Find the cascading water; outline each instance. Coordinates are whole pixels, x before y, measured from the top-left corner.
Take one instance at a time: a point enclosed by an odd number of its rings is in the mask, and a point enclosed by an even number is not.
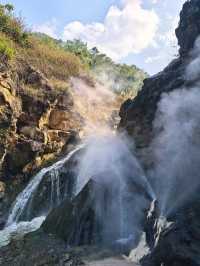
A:
[[[79,173],[77,179],[76,193],[78,194],[88,181],[92,179],[107,191],[106,198],[97,191],[95,191],[95,200],[97,205],[96,210],[96,214],[103,229],[103,241],[107,243],[121,239],[128,239],[133,236],[134,231],[140,231],[139,227],[141,226],[141,220],[144,215],[144,211],[150,201],[156,197],[150,184],[146,178],[142,169],[134,154],[130,150],[126,142],[126,138],[110,132],[104,136],[97,136],[88,140],[85,151],[81,159],[79,167]],[[102,200],[106,202],[102,203],[105,208],[101,209],[99,204]],[[135,187],[139,187],[141,191],[140,195]],[[142,196],[146,193],[147,196]]]
[[[60,203],[61,199],[60,174],[60,172],[65,163],[66,163],[77,153],[84,148],[84,145],[81,145],[72,151],[65,157],[51,166],[42,169],[39,173],[35,175],[26,187],[17,197],[12,207],[4,230],[0,231],[0,246],[3,246],[9,243],[11,239],[18,235],[22,236],[27,233],[33,231],[37,230],[41,225],[50,209],[56,205]],[[43,204],[47,206],[44,213],[36,217],[36,216],[29,219],[29,216],[33,210],[32,211],[32,206],[34,203],[35,196],[38,189],[41,184],[47,173],[50,175],[51,188],[50,189],[50,199],[46,199],[47,203],[46,205],[44,201]],[[24,213],[26,213],[25,219],[23,220]],[[66,197],[66,192],[62,194]]]
[[[59,171],[63,166],[66,162],[70,160],[72,156],[84,147],[84,145],[81,145],[72,151],[65,157],[61,160],[50,166],[51,167],[44,168],[37,174],[32,179],[27,186],[17,197],[11,209],[10,214],[8,218],[6,226],[8,226],[12,224],[12,223],[16,223],[18,222],[20,217],[26,209],[28,206],[29,210],[31,207],[31,203],[34,197],[34,194],[37,190],[41,182],[45,176],[45,174],[49,173],[51,178],[51,203],[49,207],[55,203],[53,202],[59,203],[60,199],[60,188]]]
[[[145,211],[150,201],[155,198],[153,191],[138,161],[128,147],[125,138],[109,132],[107,135],[91,138],[82,145],[78,147],[71,152],[64,158],[51,166],[43,169],[34,177],[23,191],[18,195],[9,215],[5,230],[7,230],[7,239],[9,239],[16,227],[23,228],[27,228],[30,224],[30,231],[36,230],[32,223],[39,219],[40,223],[36,223],[39,227],[51,209],[55,208],[66,198],[73,199],[85,186],[90,179],[94,180],[98,184],[103,187],[106,192],[106,198],[100,193],[101,189],[95,193],[96,214],[98,222],[101,226],[102,230],[101,242],[105,243],[120,242],[119,240],[132,240],[137,237]],[[76,169],[76,174],[67,176],[65,172]],[[73,165],[77,154],[81,154],[77,161],[77,164]],[[65,165],[70,162],[72,165],[71,170]],[[142,192],[138,193],[137,188]],[[4,233],[4,243],[6,237]],[[80,153],[80,150],[85,151]],[[99,208],[103,206],[106,208]]]
[[[59,173],[58,168],[57,170],[56,168],[52,170],[50,174],[51,180],[51,206],[53,209],[53,206],[58,205],[61,201],[61,197],[60,184]]]

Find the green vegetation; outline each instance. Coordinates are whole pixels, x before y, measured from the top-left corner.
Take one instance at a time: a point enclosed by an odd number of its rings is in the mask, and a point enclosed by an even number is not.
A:
[[[82,65],[78,57],[72,53],[65,51],[59,47],[44,42],[38,38],[30,35],[29,40],[31,47],[28,49],[24,49],[23,53],[27,61],[46,75],[47,78],[52,79],[68,80],[72,76],[78,76],[82,68]]]
[[[104,54],[100,53],[96,47],[89,49],[86,43],[81,42],[83,41],[77,40],[64,42],[60,40],[56,40],[44,34],[40,34],[36,33],[35,35],[44,43],[59,50],[60,49],[72,53],[78,57],[79,57],[82,64],[90,72],[97,81],[101,83],[105,83],[110,86],[111,89],[118,94],[125,97],[134,97],[141,88],[143,84],[143,80],[148,76],[145,72],[138,68],[134,65],[130,66],[125,64],[117,64],[113,62],[111,58],[110,58]]]
[[[52,79],[68,80],[72,76],[77,76],[83,68],[80,58],[73,53],[66,51],[59,45],[59,41],[54,40],[46,35],[35,35],[29,32],[27,32],[23,23],[22,19],[14,16],[14,7],[9,4],[4,5],[0,4],[0,59],[7,62],[15,58],[15,63],[20,67],[22,62],[31,64],[45,74],[47,78]]]
[[[8,38],[2,34],[0,34],[0,58],[1,60],[6,61],[10,60],[14,57],[15,53],[14,47],[12,41]]]
[[[23,62],[29,63],[42,72],[51,80],[57,83],[58,80],[63,81],[67,81],[72,76],[77,76],[81,73],[86,72],[92,77],[101,83],[108,85],[116,93],[125,97],[134,97],[142,86],[144,78],[148,75],[135,66],[129,66],[125,64],[117,64],[110,58],[104,54],[100,53],[96,47],[89,49],[86,43],[79,40],[70,41],[62,42],[64,41],[54,39],[45,34],[39,33],[33,33],[27,32],[23,23],[22,19],[14,16],[14,7],[9,4],[4,5],[0,4],[0,58],[6,61],[8,61],[14,58],[18,66]]]
[[[21,18],[16,18],[13,14],[14,7],[10,4],[8,4],[4,5],[0,4],[0,31],[4,33],[8,36],[13,40],[22,45],[26,45],[27,43],[28,37],[28,33],[25,31],[23,23]]]

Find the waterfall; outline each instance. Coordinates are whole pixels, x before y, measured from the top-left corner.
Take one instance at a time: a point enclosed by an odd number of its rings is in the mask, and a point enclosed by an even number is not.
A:
[[[51,180],[51,208],[52,208],[56,205],[54,204],[58,205],[61,201],[61,198],[60,183],[59,173],[58,168],[57,170],[56,168],[52,170],[50,174]]]
[[[72,151],[65,157],[49,167],[44,168],[34,176],[27,186],[17,197],[11,209],[7,222],[5,230],[3,234],[7,242],[15,227],[32,229],[32,220],[43,217],[37,221],[43,221],[48,213],[66,199],[73,200],[84,188],[90,179],[97,185],[94,190],[89,192],[92,196],[93,200],[92,207],[94,211],[95,226],[100,227],[99,241],[104,244],[111,244],[116,241],[133,240],[140,231],[141,223],[144,215],[144,211],[153,195],[152,189],[137,158],[129,149],[126,142],[123,137],[112,134],[104,136],[98,136],[95,138],[89,139]],[[81,230],[85,227],[80,220],[80,226],[77,230]],[[80,237],[81,232],[76,231],[76,237]],[[79,151],[84,148],[83,152]]]
[[[27,211],[27,209],[31,210],[31,206],[34,195],[38,188],[41,182],[46,174],[49,173],[51,178],[51,202],[50,207],[55,204],[54,203],[54,199],[58,205],[59,201],[60,203],[60,190],[59,171],[66,162],[71,159],[72,156],[84,147],[84,145],[81,145],[72,151],[65,157],[54,164],[48,167],[42,169],[39,173],[35,175],[26,187],[17,197],[11,209],[6,225],[6,227],[14,223],[17,223],[19,220],[24,211]]]

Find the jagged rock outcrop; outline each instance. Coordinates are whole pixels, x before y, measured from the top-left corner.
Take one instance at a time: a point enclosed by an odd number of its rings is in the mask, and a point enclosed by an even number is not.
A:
[[[180,22],[178,27],[176,30],[176,35],[178,39],[178,43],[180,47],[179,51],[181,56],[185,55],[189,54],[188,53],[194,46],[195,41],[197,37],[200,33],[200,19],[199,15],[200,11],[200,2],[197,0],[189,0],[191,1],[186,1],[180,14]]]
[[[180,53],[179,57],[175,59],[161,72],[145,80],[143,88],[133,100],[127,100],[122,106],[120,111],[121,121],[119,127],[121,129],[126,129],[129,134],[133,136],[137,146],[140,147],[148,146],[153,136],[153,123],[157,109],[157,106],[162,94],[165,92],[170,92],[180,88],[183,86],[190,87],[185,80],[185,69],[190,59],[190,53],[194,45],[196,39],[200,33],[200,2],[197,0],[190,0],[185,3],[180,14],[180,20],[178,28],[176,29],[176,33],[180,47]]]
[[[185,87],[183,88],[190,90],[198,80],[188,82],[185,76],[186,72],[186,68],[192,59],[192,50],[196,40],[200,33],[200,1],[196,0],[190,0],[185,3],[180,15],[180,22],[178,27],[176,33],[180,47],[179,53],[179,57],[174,60],[161,72],[156,75],[149,78],[144,81],[144,86],[135,99],[126,101],[122,106],[120,111],[121,121],[119,127],[120,130],[125,130],[134,138],[137,148],[148,148],[154,136],[154,120],[156,115],[158,104],[163,93],[167,93]],[[190,202],[185,203],[180,210],[169,217],[169,221],[173,222],[173,226],[165,230],[165,228],[157,228],[156,237],[156,242],[154,238],[153,246],[150,254],[141,260],[141,264],[147,266],[172,266],[177,265],[183,266],[187,265],[198,266],[200,261],[199,254],[200,247],[199,234],[200,223],[199,216],[199,192],[196,191],[191,195]],[[157,223],[156,219],[160,217],[155,218],[155,224]],[[153,154],[150,159],[152,161]]]
[[[155,219],[155,224],[158,224],[157,229],[155,233],[157,240],[154,244],[155,244],[150,253],[141,260],[141,264],[145,266],[161,266],[159,265],[168,266],[200,266],[200,255],[199,251],[200,245],[200,234],[199,236],[200,222],[199,216],[200,210],[199,206],[200,200],[198,195],[192,198],[192,200],[185,205],[170,217],[168,218],[169,222],[166,221],[166,224],[161,224],[161,222],[159,226],[159,221]]]
[[[23,183],[28,181],[31,176],[41,168],[61,155],[67,152],[73,145],[79,141],[79,132],[82,128],[83,124],[83,119],[75,109],[73,96],[70,91],[55,89],[51,83],[41,72],[24,62],[21,62],[20,67],[14,68],[10,65],[6,65],[0,69],[0,179],[1,183],[0,200],[0,214],[1,218],[0,223],[1,228],[5,221],[7,213],[11,203],[19,192],[23,187]]]
[[[0,117],[1,137],[0,154],[1,172],[0,179],[4,181],[15,178],[26,173],[31,174],[31,172],[42,166],[47,157],[52,158],[59,154],[63,147],[71,140],[71,135],[75,136],[75,132],[78,133],[82,125],[81,117],[77,114],[73,107],[73,100],[72,95],[68,92],[59,92],[55,95],[55,90],[43,74],[30,66],[26,67],[17,74],[18,79],[8,70],[0,74]],[[38,93],[44,94],[42,96]]]

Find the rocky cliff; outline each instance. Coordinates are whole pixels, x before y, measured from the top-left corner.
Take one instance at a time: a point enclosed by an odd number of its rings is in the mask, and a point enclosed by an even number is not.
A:
[[[186,1],[180,14],[180,21],[177,29],[176,30],[176,34],[180,48],[179,51],[179,56],[175,59],[161,72],[145,80],[143,88],[133,100],[129,99],[121,106],[120,114],[121,120],[119,128],[127,130],[133,137],[138,147],[143,147],[148,145],[152,139],[153,133],[153,123],[156,113],[158,104],[163,93],[167,92],[167,93],[185,86],[189,89],[193,84],[187,84],[185,77],[185,69],[190,59],[191,54],[190,53],[195,43],[196,38],[200,35],[200,2],[197,0],[192,0],[190,1]]]
[[[119,127],[120,130],[126,129],[131,137],[132,136],[138,148],[146,148],[151,147],[152,140],[157,132],[155,131],[154,122],[159,110],[159,104],[162,97],[163,93],[169,93],[184,88],[185,91],[191,91],[194,87],[199,88],[199,75],[197,74],[193,80],[186,78],[186,70],[188,65],[195,56],[193,50],[196,41],[200,33],[200,1],[196,0],[190,0],[185,3],[180,14],[180,22],[176,30],[176,34],[180,48],[178,58],[174,59],[164,70],[156,75],[149,78],[144,81],[144,86],[135,99],[126,101],[121,107],[120,113],[121,119]],[[155,242],[150,254],[141,260],[142,265],[160,266],[161,265],[167,266],[180,265],[180,266],[189,265],[195,266],[200,265],[200,261],[199,254],[200,246],[199,229],[200,225],[199,214],[199,205],[200,201],[198,188],[196,188],[182,207],[178,209],[169,217],[172,227],[163,229],[159,226],[160,220],[155,221]],[[197,63],[194,70],[198,72],[199,65]],[[154,159],[150,148],[151,163]],[[162,109],[162,112],[166,113],[168,109]],[[158,158],[157,165],[163,158]],[[192,186],[193,175],[189,184]],[[158,177],[165,179],[166,175]],[[184,178],[184,173],[182,173],[182,181]],[[162,147],[168,144],[164,142]],[[187,190],[180,193],[187,193]],[[171,158],[165,158],[167,161]],[[148,149],[143,149],[147,152]],[[193,142],[195,138],[193,135]],[[169,169],[165,169],[167,172]],[[173,205],[175,202],[171,202]]]

